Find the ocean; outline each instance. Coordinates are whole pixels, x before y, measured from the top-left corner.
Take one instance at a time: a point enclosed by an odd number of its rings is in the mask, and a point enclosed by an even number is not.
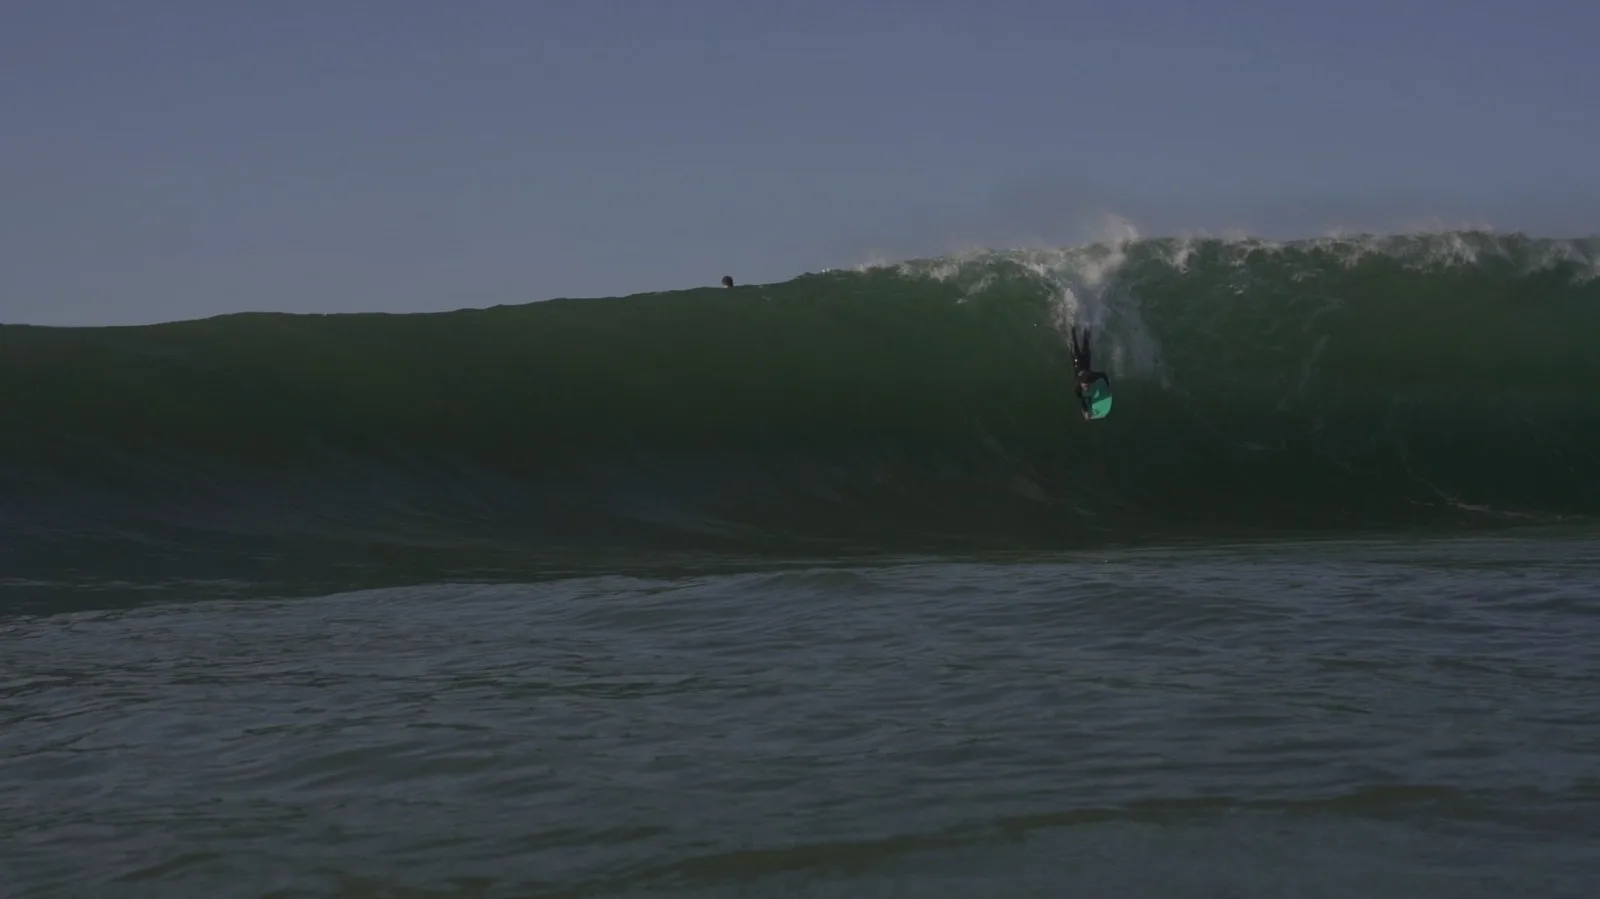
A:
[[[802,275],[789,281],[419,314],[253,314],[115,329],[0,326],[0,897],[1285,897],[1589,897],[1600,873],[1600,240],[1444,231],[1304,240],[1145,239],[1050,250],[988,251]],[[1118,402],[1103,422],[1079,417],[1064,333],[1086,326]]]

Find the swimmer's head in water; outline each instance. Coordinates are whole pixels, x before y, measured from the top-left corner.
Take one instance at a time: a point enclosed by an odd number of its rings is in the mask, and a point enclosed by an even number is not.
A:
[[[721,284],[726,288],[731,288],[733,285],[733,280],[730,276],[724,275],[721,280]]]

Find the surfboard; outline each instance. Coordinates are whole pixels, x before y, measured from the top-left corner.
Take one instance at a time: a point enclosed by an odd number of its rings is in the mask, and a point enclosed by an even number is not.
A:
[[[1092,386],[1088,395],[1089,419],[1101,419],[1106,417],[1111,410],[1113,403],[1112,391],[1105,382],[1097,380]]]

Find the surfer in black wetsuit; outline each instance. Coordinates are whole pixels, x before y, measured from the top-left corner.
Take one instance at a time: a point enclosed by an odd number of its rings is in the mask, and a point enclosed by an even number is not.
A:
[[[1077,326],[1071,328],[1071,349],[1076,378],[1075,392],[1082,408],[1084,417],[1088,418],[1090,413],[1088,393],[1096,380],[1104,381],[1109,391],[1111,383],[1106,373],[1092,369],[1089,330],[1085,328],[1080,342]]]

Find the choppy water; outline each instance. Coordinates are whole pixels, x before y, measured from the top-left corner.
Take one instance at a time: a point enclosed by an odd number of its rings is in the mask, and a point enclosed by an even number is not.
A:
[[[595,896],[1590,897],[1600,879],[1600,553],[1589,534],[1532,537],[1130,549],[988,562],[918,561],[721,574],[583,577],[544,583],[431,584],[311,597],[208,600],[198,595],[115,608],[0,618],[0,893],[8,897],[518,897]]]

